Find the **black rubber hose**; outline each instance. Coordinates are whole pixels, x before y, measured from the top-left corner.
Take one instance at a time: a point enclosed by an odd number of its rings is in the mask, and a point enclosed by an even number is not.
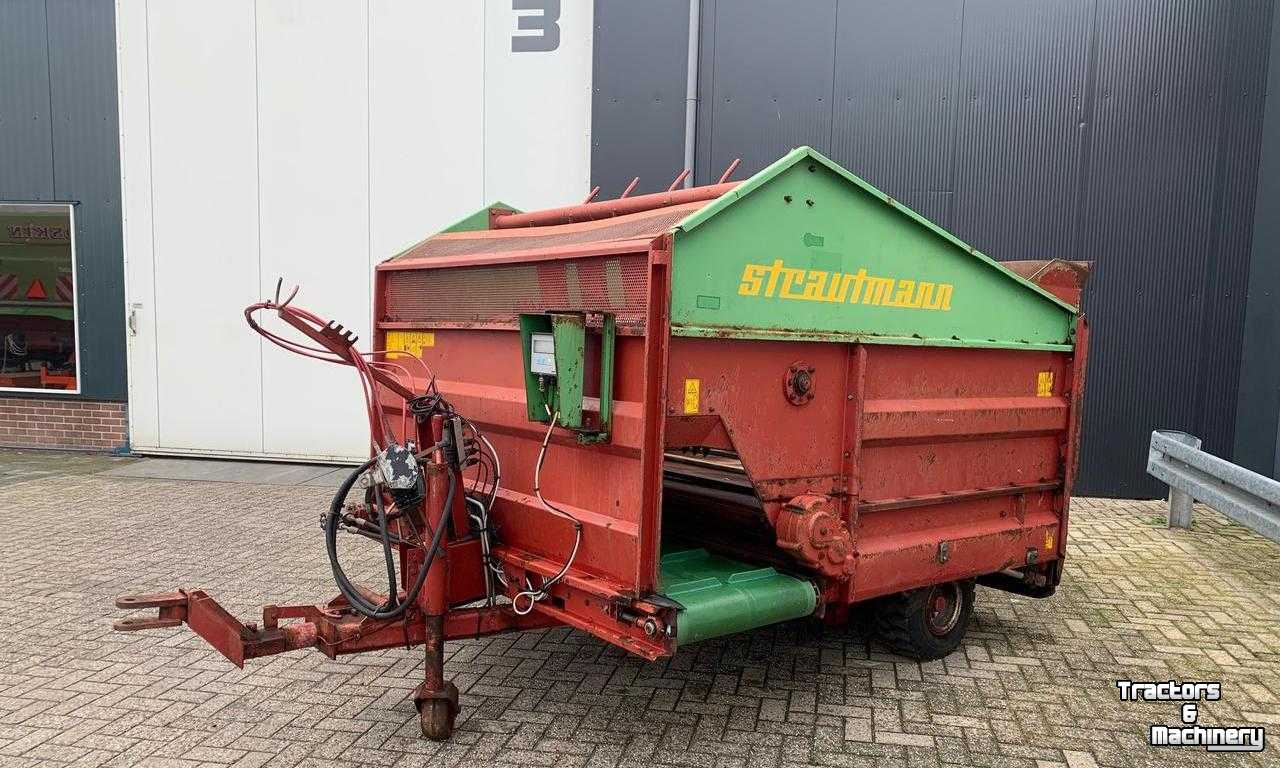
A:
[[[388,579],[388,604],[392,607],[396,607],[398,591],[393,553],[389,536],[388,523],[381,492],[375,489],[373,496],[378,516],[379,531]]]
[[[378,620],[394,618],[400,615],[415,602],[439,548],[445,526],[443,517],[436,528],[431,544],[419,572],[404,601],[393,607],[378,606],[366,600],[342,569],[337,552],[337,534],[342,515],[342,509],[347,495],[360,476],[374,464],[373,459],[354,470],[339,488],[334,497],[325,524],[326,547],[336,586],[357,613]],[[449,484],[443,509],[447,511],[452,508],[456,482],[453,472],[448,472]]]
[[[443,532],[443,525],[438,526],[429,551],[414,583],[407,594],[405,601],[398,606],[379,606],[368,601],[346,575],[337,559],[336,536],[341,515],[341,504],[346,494],[341,487],[335,499],[336,514],[333,507],[326,526],[326,543],[336,583],[340,591],[358,613],[378,620],[395,618],[403,613],[409,605],[415,602],[439,547]],[[455,488],[454,476],[450,473],[450,482],[446,502],[446,509],[451,506]],[[359,475],[368,465],[358,469],[344,486],[348,491]]]

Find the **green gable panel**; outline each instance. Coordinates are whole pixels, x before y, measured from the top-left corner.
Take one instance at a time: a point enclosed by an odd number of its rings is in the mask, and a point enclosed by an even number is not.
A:
[[[674,334],[846,340],[948,346],[990,346],[1047,349],[1069,348],[1073,340],[1075,309],[1007,270],[810,149],[795,150],[676,227],[670,316]]]
[[[455,232],[488,230],[490,222],[490,213],[494,208],[518,214],[518,210],[504,203],[497,201],[476,211],[442,230],[440,232]]]
[[[491,211],[495,209],[516,213],[520,211],[504,203],[497,201],[478,210],[453,223],[436,234],[475,231],[484,231],[489,229]],[[386,260],[394,260],[410,252],[431,238],[428,237],[398,252]]]

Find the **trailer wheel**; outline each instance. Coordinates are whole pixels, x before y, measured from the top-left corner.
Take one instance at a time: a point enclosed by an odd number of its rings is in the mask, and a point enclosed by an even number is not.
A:
[[[892,595],[881,599],[876,606],[874,626],[878,640],[896,653],[919,660],[934,660],[948,655],[960,645],[971,618],[975,597],[974,581],[967,580],[944,583]]]
[[[435,741],[443,741],[449,739],[453,733],[456,714],[450,702],[444,699],[436,699],[423,702],[419,709],[421,732],[425,738]]]

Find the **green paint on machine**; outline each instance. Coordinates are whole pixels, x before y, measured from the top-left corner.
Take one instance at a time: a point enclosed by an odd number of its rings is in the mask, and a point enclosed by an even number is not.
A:
[[[661,558],[659,592],[683,606],[677,617],[676,640],[681,645],[739,632],[811,615],[817,607],[817,596],[812,583],[778,572],[774,568],[753,566],[709,553],[703,549],[691,549],[665,553]]]
[[[480,231],[490,229],[490,217],[491,211],[496,210],[513,213],[519,213],[520,211],[504,203],[497,201],[474,212],[454,223],[441,231],[446,233],[451,232]]]
[[[584,407],[588,341],[587,321],[584,313],[559,312],[520,315],[519,322],[528,420],[546,423],[556,414],[558,426],[575,431],[581,444],[608,441],[612,422],[614,361],[617,330],[615,314],[605,313],[601,316],[596,350],[599,370],[598,409],[589,426]],[[535,360],[534,340],[545,346],[539,351],[555,360],[553,364],[544,358]]]
[[[808,338],[831,341],[1043,349],[1071,349],[1076,309],[1008,270],[811,149],[802,146],[676,225],[671,306],[672,333],[676,335],[757,338]]]

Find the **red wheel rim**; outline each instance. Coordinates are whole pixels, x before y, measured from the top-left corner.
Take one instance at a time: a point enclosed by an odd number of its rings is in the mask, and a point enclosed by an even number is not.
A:
[[[959,622],[963,602],[961,590],[957,582],[931,586],[925,600],[925,623],[932,635],[942,637],[951,632]]]

